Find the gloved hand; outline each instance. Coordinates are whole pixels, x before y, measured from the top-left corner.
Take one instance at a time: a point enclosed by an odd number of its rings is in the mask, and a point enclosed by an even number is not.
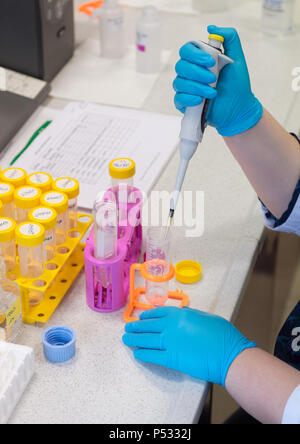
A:
[[[216,128],[222,136],[231,136],[239,134],[251,128],[257,124],[263,115],[263,108],[252,92],[248,70],[240,40],[237,31],[231,28],[221,28],[214,26],[209,26],[207,31],[211,34],[217,34],[225,37],[224,46],[225,54],[235,62],[225,66],[221,72],[216,90],[208,85],[216,81],[216,78],[208,69],[216,64],[212,57],[190,43],[183,46],[180,51],[181,58],[176,66],[177,77],[173,85],[176,92],[175,105],[180,111],[185,112],[186,107],[198,105],[205,99],[212,99],[210,105],[207,116],[208,124]]]
[[[160,365],[186,373],[194,377],[224,386],[228,370],[234,359],[244,350],[248,348],[257,347],[254,343],[247,340],[234,326],[224,319],[194,309],[171,307],[162,307],[146,311],[141,314],[140,321],[133,322],[126,325],[125,329],[126,333],[123,337],[124,344],[130,347],[138,347],[134,351],[134,357],[140,360]]]

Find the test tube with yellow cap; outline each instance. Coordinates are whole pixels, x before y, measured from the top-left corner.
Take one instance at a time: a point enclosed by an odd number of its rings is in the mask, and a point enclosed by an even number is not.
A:
[[[16,242],[18,246],[19,260],[20,269],[21,275],[25,278],[31,279],[39,277],[43,274],[43,244],[45,237],[45,229],[40,223],[26,222],[17,226],[16,231]]]
[[[16,209],[16,217],[17,223],[20,223],[28,221],[28,215],[31,209],[39,205],[42,193],[40,189],[30,186],[23,186],[14,191],[14,198]]]
[[[16,223],[13,219],[5,217],[0,217],[0,254],[3,258],[5,262],[6,266],[6,272],[10,272],[15,269],[16,265],[16,248],[15,237]]]
[[[44,252],[44,261],[48,262],[55,258],[56,240],[56,236],[57,214],[54,209],[48,207],[44,207],[40,206],[31,210],[28,216],[30,221],[35,223],[36,222],[41,224],[45,229]]]
[[[44,193],[51,190],[52,188],[53,179],[51,175],[47,173],[41,172],[37,172],[29,175],[28,175],[26,180],[28,185],[31,186],[35,187],[40,189],[42,193]]]
[[[27,173],[24,169],[20,168],[8,168],[4,170],[1,173],[0,177],[2,182],[8,183],[12,185],[16,188],[18,188],[26,184],[26,181]]]
[[[112,188],[116,196],[117,201],[120,203],[128,204],[128,198],[134,186],[134,178],[136,170],[135,162],[128,158],[119,158],[110,162],[109,167],[109,173],[112,179]]]
[[[61,192],[54,191],[50,191],[43,194],[41,198],[41,205],[52,208],[57,212],[56,238],[56,245],[60,245],[64,243],[66,239],[68,227],[68,199],[66,194]]]
[[[15,189],[13,185],[7,183],[1,182],[0,185],[0,201],[1,201],[3,205],[2,210],[2,215],[13,219],[15,218],[15,213],[14,208],[15,210],[14,199],[14,193]]]
[[[68,224],[68,228],[71,229],[76,228],[77,224],[77,216],[78,202],[77,202],[80,190],[79,182],[75,179],[67,177],[58,178],[58,179],[54,181],[53,186],[53,190],[60,192],[62,192],[66,194],[68,198],[69,217]]]

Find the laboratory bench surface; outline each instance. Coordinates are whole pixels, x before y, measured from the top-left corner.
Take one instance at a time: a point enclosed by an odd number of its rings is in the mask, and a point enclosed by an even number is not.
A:
[[[198,422],[209,388],[208,384],[175,371],[136,361],[133,357],[132,351],[123,345],[122,336],[124,331],[123,310],[110,314],[100,314],[90,310],[85,303],[85,279],[82,273],[47,325],[67,325],[77,332],[77,352],[75,358],[67,364],[55,365],[45,361],[41,338],[44,328],[24,324],[20,342],[32,347],[35,351],[36,369],[34,376],[10,419],[10,424],[23,423],[54,423],[161,424],[189,424]],[[190,306],[234,320],[239,308],[247,281],[263,241],[264,227],[260,208],[257,197],[220,137],[213,129],[208,129],[204,141],[191,165],[185,185],[186,190],[204,190],[205,202],[205,224],[203,236],[197,238],[185,237],[185,228],[177,228],[172,255],[174,262],[184,259],[198,260],[203,266],[203,278],[199,283],[184,288],[190,297]],[[148,111],[174,114],[172,83],[179,47],[187,40],[206,39],[206,25],[213,23],[238,27],[241,33],[256,94],[279,121],[291,130],[298,131],[294,110],[300,105],[291,89],[291,71],[296,61],[296,49],[300,42],[299,34],[275,42],[259,33],[259,9],[256,1],[248,1],[228,13],[199,16],[162,13],[162,17],[165,27],[164,46],[173,51],[169,63],[161,74],[143,108]],[[171,190],[179,159],[178,152],[169,162],[155,186],[156,190]],[[77,18],[77,40],[97,35],[97,27],[86,23],[82,17]],[[55,110],[63,108],[67,102],[49,97],[46,104]],[[132,8],[128,13],[132,32],[138,12]],[[3,157],[2,162],[14,155],[12,146]],[[22,143],[26,141],[26,134],[21,132],[17,137]],[[282,62],[278,70],[278,52]]]

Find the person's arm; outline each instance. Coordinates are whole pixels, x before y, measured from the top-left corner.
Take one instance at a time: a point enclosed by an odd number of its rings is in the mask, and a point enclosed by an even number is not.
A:
[[[300,177],[300,150],[298,141],[291,135],[265,110],[262,118],[253,128],[234,136],[224,138],[233,155],[239,163],[262,202],[275,217],[279,219],[286,210]]]
[[[281,424],[285,408],[291,395],[300,384],[300,372],[289,366],[278,359],[259,349],[247,349],[242,352],[233,362],[227,374],[225,385],[228,392],[242,408],[259,421],[266,424]],[[300,413],[300,404],[297,409]]]

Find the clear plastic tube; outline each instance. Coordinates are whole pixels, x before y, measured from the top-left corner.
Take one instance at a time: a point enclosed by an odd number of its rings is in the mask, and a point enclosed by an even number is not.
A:
[[[170,229],[166,237],[166,229],[159,227],[152,227],[148,229],[146,240],[146,266],[147,272],[153,276],[159,277],[167,275],[170,269],[170,263],[171,265],[170,257],[171,235],[171,231]],[[154,306],[161,306],[166,302],[168,298],[169,282],[158,282],[146,281],[146,297],[149,303]]]

